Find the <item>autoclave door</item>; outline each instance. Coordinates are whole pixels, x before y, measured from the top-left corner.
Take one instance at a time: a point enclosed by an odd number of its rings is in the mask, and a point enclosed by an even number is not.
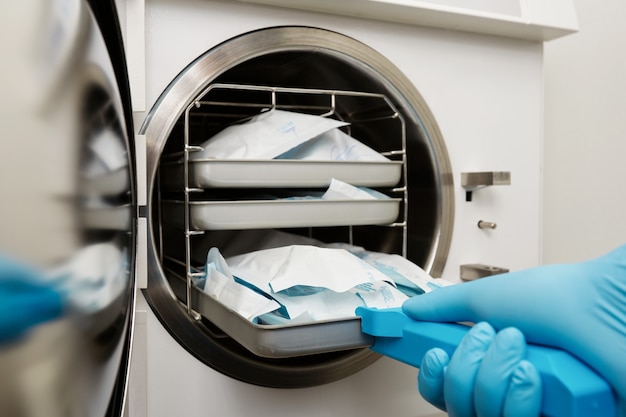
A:
[[[2,2],[1,41],[4,59],[0,75],[1,91],[0,158],[2,206],[0,210],[0,253],[6,261],[38,270],[36,278],[64,293],[65,305],[62,317],[23,331],[20,337],[5,339],[0,347],[0,373],[11,376],[0,381],[0,414],[21,417],[48,416],[121,416],[126,384],[133,319],[135,267],[135,163],[131,120],[128,116],[128,89],[116,15],[112,2],[88,2],[81,0]],[[21,310],[11,312],[17,317]]]

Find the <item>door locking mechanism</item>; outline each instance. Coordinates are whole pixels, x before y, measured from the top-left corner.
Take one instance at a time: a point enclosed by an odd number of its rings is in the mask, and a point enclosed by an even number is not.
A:
[[[461,184],[466,191],[466,201],[472,201],[472,193],[477,190],[488,186],[499,185],[511,185],[511,172],[505,171],[492,171],[490,172],[465,172],[461,173]]]
[[[509,272],[509,268],[498,267],[489,265],[479,264],[464,264],[460,266],[460,276],[463,281],[470,281],[485,277],[496,275]]]

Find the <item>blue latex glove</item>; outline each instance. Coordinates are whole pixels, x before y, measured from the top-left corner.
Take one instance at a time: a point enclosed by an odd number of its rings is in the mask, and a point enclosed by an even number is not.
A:
[[[517,361],[505,357],[526,343],[512,339],[502,341],[501,346],[496,346],[501,336],[515,330],[501,330],[511,326],[519,329],[529,342],[562,348],[582,360],[606,379],[613,386],[618,398],[619,416],[626,417],[626,245],[596,259],[576,264],[550,265],[487,278],[459,285],[441,288],[435,291],[409,299],[402,307],[406,314],[417,320],[451,322],[459,321],[486,322],[500,331],[495,338],[482,325],[468,334],[449,362],[442,352],[432,351],[427,354],[421,369],[420,390],[427,400],[442,408],[449,408],[457,416],[504,416],[506,392],[510,390],[509,381],[518,378],[510,370],[511,366],[522,367],[528,372],[533,372],[523,360],[523,354],[519,355]],[[532,375],[528,374],[521,379],[531,402],[535,401]],[[483,383],[489,386],[496,401],[481,402]],[[490,367],[494,370],[489,378],[479,379],[482,369]],[[517,406],[525,406],[523,396]],[[489,361],[495,361],[495,365],[488,365]]]
[[[24,334],[31,328],[37,325],[60,317],[63,312],[63,302],[61,294],[41,281],[41,274],[37,271],[6,257],[0,255],[0,344],[11,342],[17,339]]]
[[[523,334],[515,328],[507,328],[497,333],[487,322],[481,322],[472,328],[464,338],[451,359],[442,349],[433,349],[427,352],[423,359],[418,376],[420,394],[428,401],[449,413],[453,417],[470,416],[491,417],[503,416],[510,417],[529,417],[538,416],[541,408],[541,379],[534,366],[524,359],[526,354],[526,345]]]

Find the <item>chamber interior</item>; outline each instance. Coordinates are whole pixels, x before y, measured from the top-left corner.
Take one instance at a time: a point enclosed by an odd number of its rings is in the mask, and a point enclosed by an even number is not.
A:
[[[155,249],[170,287],[183,304],[187,299],[186,284],[184,280],[187,247],[192,268],[202,268],[209,248],[217,246],[225,257],[273,246],[273,233],[278,232],[315,239],[326,243],[348,242],[372,251],[403,254],[421,267],[431,257],[439,229],[441,182],[436,169],[429,138],[415,110],[404,96],[388,81],[359,61],[343,54],[314,50],[274,52],[250,59],[225,70],[208,84],[209,91],[197,98],[192,99],[188,117],[183,113],[173,127],[161,155],[155,190],[152,195],[151,215]],[[406,160],[400,183],[406,185],[406,194],[401,187],[381,187],[379,191],[403,198],[398,223],[405,221],[404,227],[360,226],[265,228],[241,230],[206,230],[188,237],[169,212],[162,209],[162,201],[185,199],[180,190],[167,186],[168,178],[163,178],[164,166],[184,154],[186,144],[195,147],[230,124],[246,119],[273,105],[282,109],[317,114],[333,113],[333,117],[351,122],[345,131],[366,145],[382,153],[405,149]],[[208,355],[201,355],[209,365],[238,379],[262,385],[285,387],[317,385],[346,376],[371,363],[377,357],[365,349],[339,351],[278,360],[258,357],[247,351],[204,316],[201,320],[206,335]],[[247,195],[270,191],[265,189],[221,188],[188,193],[189,201],[245,199]],[[304,89],[306,93],[224,88],[210,88],[216,85],[236,85]],[[366,93],[339,95],[329,100],[328,91]],[[402,154],[393,154],[390,159],[402,160]],[[290,193],[284,189],[272,189],[273,193]]]
[[[257,114],[264,108],[270,107],[273,99],[278,103],[278,108],[315,114],[322,114],[333,111],[337,117],[351,123],[346,132],[380,153],[403,149],[403,135],[406,135],[407,171],[405,182],[408,187],[407,257],[422,267],[429,256],[437,233],[440,186],[425,133],[416,118],[415,111],[406,106],[383,80],[376,78],[361,65],[344,58],[316,52],[282,52],[269,54],[249,60],[226,71],[214,80],[212,84],[228,84],[362,92],[384,95],[389,103],[379,97],[338,96],[333,104],[326,93],[315,94],[277,93],[274,99],[268,91],[216,89],[204,96],[202,106],[189,112],[189,146],[198,145],[229,125]],[[360,226],[349,229],[344,227],[289,229],[284,231],[313,237],[328,243],[334,241],[347,242],[351,233],[353,243],[374,251],[403,254],[402,228],[387,228],[376,226]],[[203,264],[208,246],[219,246],[229,256],[253,249],[255,241],[261,241],[262,233],[246,231],[216,232],[207,231],[202,235],[194,236],[194,262]],[[166,237],[160,241],[162,252],[180,257],[182,247],[175,230],[168,230],[167,219],[153,215],[155,230]],[[162,155],[180,155],[184,148],[185,118],[184,113],[173,128]],[[251,190],[220,189],[190,195],[194,200],[238,198]],[[179,198],[163,188],[153,198]],[[391,113],[395,109],[403,116],[403,123]],[[393,196],[389,188],[381,190]]]

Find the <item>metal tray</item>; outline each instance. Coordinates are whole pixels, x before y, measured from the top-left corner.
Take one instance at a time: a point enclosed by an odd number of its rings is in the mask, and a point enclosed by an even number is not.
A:
[[[254,200],[189,202],[190,228],[194,230],[236,230],[273,228],[378,225],[394,223],[398,217],[401,199],[397,198],[375,200],[323,200],[319,199],[307,200]],[[162,205],[164,221],[184,227],[184,201],[165,200]]]
[[[252,323],[193,285],[191,289],[191,305],[193,309],[220,329],[230,337],[252,353],[258,356],[268,358],[286,358],[368,347],[374,344],[374,337],[361,332],[361,317],[351,317],[343,319],[329,320],[298,324],[278,325],[263,325]],[[185,280],[175,273],[168,271],[176,281],[172,287],[174,291],[181,299],[185,297]]]
[[[264,187],[275,188],[285,187],[289,188],[316,187],[327,187],[333,178],[343,181],[356,186],[379,187],[386,187],[395,186],[401,179],[402,161],[321,161],[299,160],[195,160],[189,162],[189,170],[190,186],[201,188],[221,187],[238,188]],[[161,184],[168,189],[181,189],[184,185],[183,161],[164,164],[161,168]]]

